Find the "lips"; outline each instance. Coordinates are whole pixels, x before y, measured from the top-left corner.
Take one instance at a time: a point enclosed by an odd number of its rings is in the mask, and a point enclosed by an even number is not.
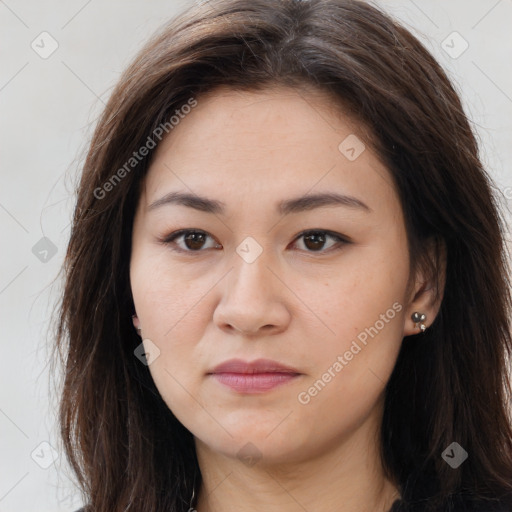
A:
[[[232,359],[218,365],[209,373],[212,374],[226,373],[247,374],[276,373],[299,374],[300,372],[294,368],[290,367],[269,359],[258,359],[251,362],[247,362],[240,359]]]
[[[232,359],[217,366],[208,374],[215,378],[218,382],[238,393],[247,394],[257,394],[266,392],[294,380],[302,374],[296,369],[268,359],[259,359],[251,362],[247,362],[239,359]]]

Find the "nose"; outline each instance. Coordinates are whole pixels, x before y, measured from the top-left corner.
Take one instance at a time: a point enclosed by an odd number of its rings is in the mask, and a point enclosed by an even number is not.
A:
[[[248,336],[276,334],[285,330],[289,324],[291,317],[286,301],[290,297],[286,293],[285,285],[275,276],[280,272],[269,268],[269,261],[264,252],[255,261],[248,263],[236,254],[234,256],[234,267],[221,282],[221,298],[214,312],[213,320],[215,325],[226,332],[242,334]]]

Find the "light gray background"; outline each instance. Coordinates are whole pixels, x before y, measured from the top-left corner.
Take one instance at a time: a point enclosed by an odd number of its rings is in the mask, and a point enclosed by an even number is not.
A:
[[[56,402],[49,397],[49,341],[46,334],[59,284],[51,286],[62,262],[70,229],[70,217],[73,206],[73,187],[92,128],[120,73],[150,34],[166,20],[191,3],[177,0],[127,1],[72,0],[68,1],[0,0],[0,37],[3,51],[0,70],[1,142],[0,236],[2,241],[0,287],[0,302],[3,356],[0,360],[0,512],[36,511],[43,512],[74,511],[81,503],[67,476],[69,472],[61,454],[55,423]],[[483,159],[508,203],[512,202],[512,76],[510,63],[512,54],[512,0],[395,0],[379,3],[413,30],[435,55],[456,83],[481,141]],[[47,31],[58,43],[58,49],[45,60],[30,47],[33,40],[43,51],[40,33]],[[37,243],[44,237],[50,239],[58,252],[45,254]],[[456,58],[465,43],[470,44],[466,51]],[[45,38],[44,49],[50,49],[50,40]],[[451,35],[456,30],[464,39]]]

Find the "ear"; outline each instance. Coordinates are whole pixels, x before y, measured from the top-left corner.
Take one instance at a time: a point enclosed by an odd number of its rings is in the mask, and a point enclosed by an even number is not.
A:
[[[140,320],[138,318],[136,314],[132,315],[132,321],[134,326],[136,330],[139,330],[140,328]]]
[[[444,293],[446,277],[446,247],[442,240],[431,238],[424,245],[425,252],[422,257],[418,262],[416,271],[412,277],[408,292],[408,303],[406,309],[406,313],[404,329],[404,336],[421,333],[420,324],[414,322],[411,318],[414,312],[425,315],[426,319],[422,322],[428,329],[434,321],[439,311]]]

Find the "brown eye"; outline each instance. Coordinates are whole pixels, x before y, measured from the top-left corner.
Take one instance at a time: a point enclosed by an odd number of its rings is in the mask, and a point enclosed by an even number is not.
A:
[[[185,246],[189,249],[193,250],[197,250],[201,249],[205,242],[206,238],[205,233],[196,232],[192,232],[185,235],[184,238]]]
[[[304,244],[309,250],[316,251],[322,249],[326,241],[326,237],[324,233],[311,233],[304,236]]]
[[[199,252],[206,249],[215,248],[222,248],[221,244],[217,244],[213,238],[208,233],[197,230],[180,230],[168,236],[163,242],[166,244],[177,246],[175,250],[185,252]]]
[[[313,230],[311,231],[304,232],[298,236],[296,240],[298,241],[302,239],[302,244],[304,247],[299,247],[307,252],[327,252],[331,249],[340,248],[342,245],[350,243],[347,239],[338,234],[323,230]]]

